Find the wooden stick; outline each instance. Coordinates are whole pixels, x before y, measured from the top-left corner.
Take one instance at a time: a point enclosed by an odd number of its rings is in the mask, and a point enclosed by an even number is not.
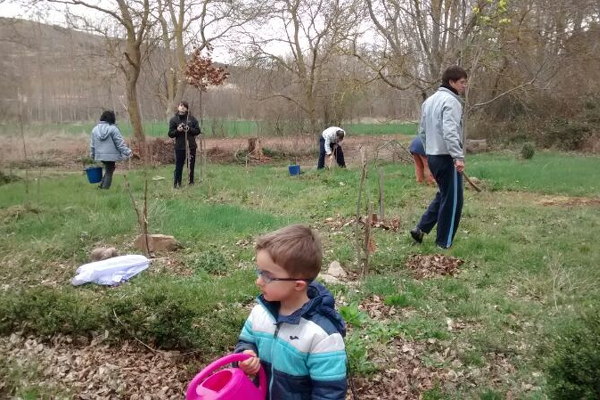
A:
[[[467,182],[478,192],[480,192],[483,190],[480,188],[473,182],[471,180],[465,172],[463,171],[462,173]]]

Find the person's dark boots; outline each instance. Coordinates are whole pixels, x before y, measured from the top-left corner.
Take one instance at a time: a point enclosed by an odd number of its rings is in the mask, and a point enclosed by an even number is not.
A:
[[[418,243],[422,243],[424,232],[422,231],[417,227],[416,227],[410,231],[410,234],[413,239]]]

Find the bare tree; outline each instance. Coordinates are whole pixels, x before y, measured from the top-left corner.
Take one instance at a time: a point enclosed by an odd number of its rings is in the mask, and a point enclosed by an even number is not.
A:
[[[161,50],[166,52],[167,63],[163,65],[159,72],[164,85],[159,87],[159,96],[165,107],[167,116],[171,113],[178,102],[182,99],[186,86],[186,80],[184,76],[188,53],[192,52],[192,48],[202,51],[214,48],[216,42],[226,39],[233,30],[242,27],[259,15],[265,12],[266,6],[262,0],[255,1],[199,0],[157,0],[157,18],[160,24],[160,42]]]
[[[358,2],[353,0],[279,0],[272,3],[272,12],[263,20],[257,21],[261,24],[243,32],[248,50],[241,56],[251,65],[276,74],[280,77],[278,82],[271,81],[263,99],[277,97],[286,99],[299,108],[309,120],[311,132],[317,131],[318,113],[318,99],[324,95],[322,84],[327,80],[336,78],[326,73],[326,68],[339,52],[341,44],[349,38],[357,27],[359,19]]]
[[[144,149],[145,138],[143,130],[142,121],[137,91],[137,87],[145,51],[144,44],[148,33],[154,22],[151,18],[152,6],[150,0],[108,0],[100,2],[94,1],[70,0],[30,0],[29,2],[35,5],[50,3],[68,6],[73,6],[68,9],[73,25],[80,28],[85,28],[104,33],[108,37],[117,37],[119,45],[123,41],[123,48],[118,57],[118,65],[125,78],[126,107],[132,125],[135,138],[142,144],[141,148]],[[109,29],[109,24],[114,24],[117,30],[112,33]],[[98,18],[99,14],[104,18]],[[95,16],[90,16],[91,12]]]

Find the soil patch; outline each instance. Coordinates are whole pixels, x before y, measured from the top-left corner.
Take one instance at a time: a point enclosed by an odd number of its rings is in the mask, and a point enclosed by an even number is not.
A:
[[[566,207],[577,206],[600,206],[600,198],[579,197],[557,196],[552,197],[546,196],[538,201],[537,203],[544,206],[562,206]]]
[[[88,155],[89,135],[57,135],[47,134],[33,137],[26,136],[24,144],[22,138],[11,135],[0,135],[0,166],[18,168],[52,167],[64,169],[79,169]],[[365,148],[369,157],[409,163],[413,162],[406,147],[411,138],[400,135],[386,135],[382,136],[350,136],[344,142],[343,147],[347,163],[359,165],[361,148]],[[258,160],[248,158],[249,163],[265,163],[271,158],[287,159],[290,163],[300,160],[312,160],[316,166],[318,143],[315,137],[305,135],[281,137],[264,137],[260,141],[265,157]],[[248,138],[217,138],[209,137],[204,139],[204,143],[208,161],[223,163],[247,161],[242,156],[248,149]],[[169,139],[147,137],[152,156],[152,164],[171,164],[174,158],[172,143]],[[139,146],[132,142],[131,138],[125,139],[135,151]],[[132,163],[137,164],[139,160],[134,159]],[[201,159],[198,153],[197,162]]]

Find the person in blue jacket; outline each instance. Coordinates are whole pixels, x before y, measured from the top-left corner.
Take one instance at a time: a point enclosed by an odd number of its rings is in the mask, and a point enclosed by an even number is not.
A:
[[[346,329],[344,321],[335,309],[334,298],[324,286],[314,281],[321,269],[322,253],[320,239],[309,227],[302,225],[291,225],[258,238],[256,243],[257,285],[261,293],[242,329],[235,351],[248,354],[254,357],[238,364],[247,375],[256,375],[262,365],[268,377],[268,400],[314,400],[319,399],[344,400],[347,392],[346,369],[347,359],[344,342]]]
[[[429,233],[437,225],[436,243],[438,247],[445,249],[451,247],[460,222],[463,204],[463,193],[462,176],[465,166],[464,142],[462,113],[463,109],[461,97],[465,92],[467,87],[467,72],[459,66],[451,66],[444,71],[440,88],[423,103],[419,131],[419,135],[424,145],[429,167],[438,185],[438,191],[416,226],[410,231],[410,235],[417,243],[421,243],[424,235]]]
[[[424,147],[420,137],[416,136],[411,142],[409,147],[409,151],[413,157],[415,170],[415,174],[417,183],[427,182],[427,184],[433,185],[435,184],[435,180],[430,172]]]
[[[116,124],[116,116],[114,111],[108,110],[101,113],[100,121],[92,130],[90,145],[90,156],[93,160],[102,162],[104,166],[104,173],[99,186],[100,189],[108,189],[111,187],[113,174],[116,167],[116,161],[125,160],[132,156],[132,151],[126,144]]]

